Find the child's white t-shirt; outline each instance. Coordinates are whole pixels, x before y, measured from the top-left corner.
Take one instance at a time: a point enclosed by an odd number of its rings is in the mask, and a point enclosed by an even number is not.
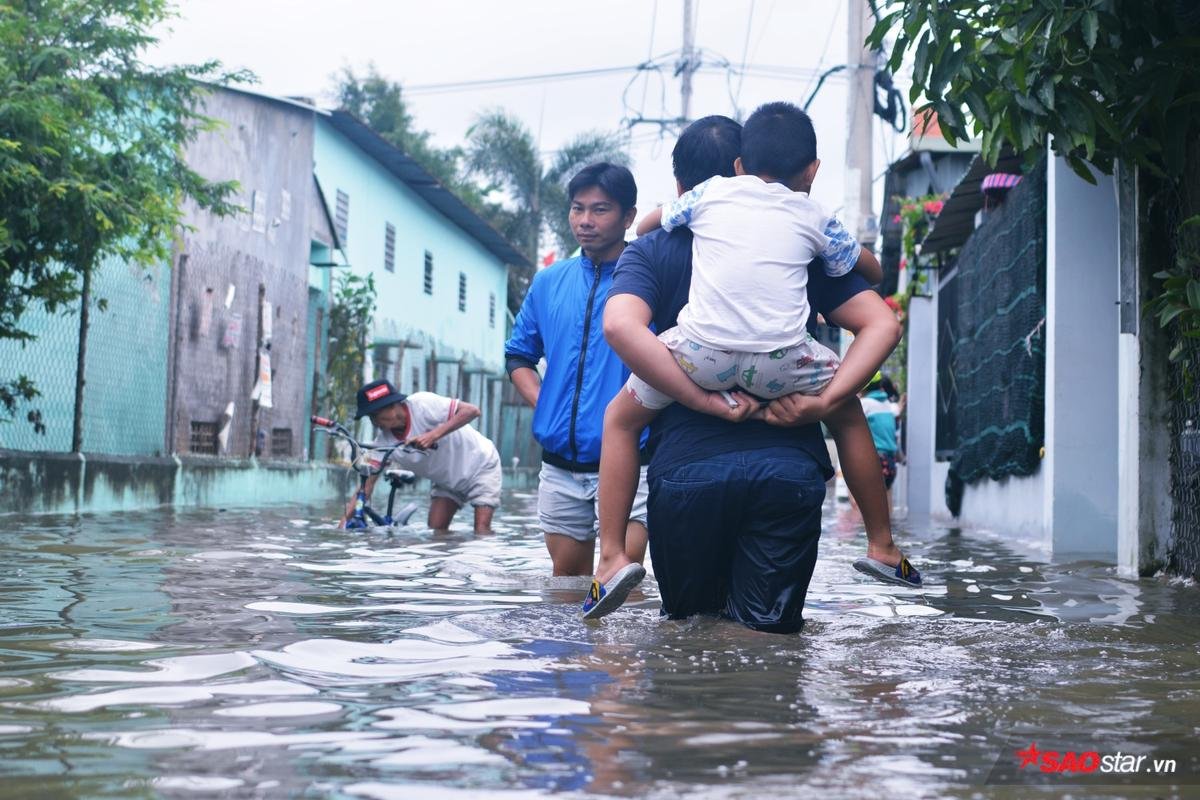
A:
[[[745,352],[767,352],[804,341],[810,309],[806,289],[809,263],[819,255],[825,260],[827,275],[841,276],[854,269],[861,247],[840,224],[805,193],[795,192],[781,183],[767,183],[753,174],[728,178],[720,176],[708,179],[663,208],[662,227],[669,231],[683,224],[693,232],[693,261],[688,303],[678,316],[678,325],[688,338],[712,348]]]
[[[438,439],[437,448],[422,452],[395,451],[387,466],[405,468],[441,487],[465,492],[481,469],[494,461],[498,463],[499,457],[494,443],[468,424]],[[419,392],[410,395],[403,401],[409,413],[409,425],[401,438],[396,436],[388,429],[379,429],[377,443],[381,445],[391,445],[430,431],[453,416],[458,406],[458,400],[429,392]]]

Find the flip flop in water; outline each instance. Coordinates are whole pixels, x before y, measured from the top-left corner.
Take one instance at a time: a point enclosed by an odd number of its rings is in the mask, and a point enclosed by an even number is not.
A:
[[[883,582],[916,588],[921,588],[923,584],[919,571],[914,568],[905,556],[900,561],[895,567],[872,558],[866,557],[856,560],[853,565],[855,569],[867,575]]]
[[[583,618],[588,619],[597,619],[613,612],[621,606],[632,589],[642,581],[646,574],[645,567],[636,563],[630,563],[620,570],[606,583],[602,585],[594,578],[591,587],[583,604]]]

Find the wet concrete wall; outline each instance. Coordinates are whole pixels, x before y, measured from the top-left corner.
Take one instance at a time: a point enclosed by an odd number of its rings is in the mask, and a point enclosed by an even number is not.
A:
[[[223,459],[183,456],[155,458],[23,452],[0,449],[0,533],[5,529],[4,514],[64,514],[143,510],[164,507],[254,507],[267,505],[336,503],[351,496],[358,481],[345,464],[247,459]],[[504,488],[520,491],[537,491],[537,466],[505,470]],[[430,488],[427,481],[420,481],[406,494],[426,496]],[[387,488],[381,485],[375,499],[381,509],[386,501]]]
[[[183,456],[156,458],[0,451],[0,514],[94,513],[168,507],[194,507],[201,506],[240,507],[292,503],[325,503],[349,496],[353,482],[345,466],[315,463],[215,459]]]

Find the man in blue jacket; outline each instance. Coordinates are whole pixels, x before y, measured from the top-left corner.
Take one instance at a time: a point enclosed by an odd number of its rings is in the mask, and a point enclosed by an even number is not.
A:
[[[544,449],[539,481],[538,512],[555,575],[592,575],[596,532],[596,499],[604,409],[625,383],[630,373],[604,340],[602,318],[616,263],[625,246],[625,234],[636,216],[636,185],[629,169],[603,162],[584,167],[568,184],[570,225],[583,253],[554,264],[535,275],[514,324],[512,336],[505,348],[507,370],[517,391],[534,408],[533,435]],[[646,486],[644,465],[626,536],[626,550],[631,560],[641,563],[646,550]],[[546,362],[545,376],[540,376],[536,367],[543,357]]]

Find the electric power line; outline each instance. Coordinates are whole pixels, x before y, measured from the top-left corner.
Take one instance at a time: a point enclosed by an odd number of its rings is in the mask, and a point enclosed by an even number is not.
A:
[[[816,68],[818,72],[822,70],[829,48],[833,36],[833,32],[840,18],[842,5],[838,4],[833,15],[830,26],[825,38],[825,43]],[[813,79],[810,79],[804,90],[803,94],[807,95],[812,87]]]
[[[732,110],[734,118],[740,118],[738,104],[745,76],[745,71],[747,60],[750,38],[755,10],[756,0],[751,0],[750,10],[748,16],[741,63],[741,71],[738,82],[737,89],[733,97]]]
[[[655,0],[652,9],[652,16],[650,30],[649,42],[647,54],[647,63],[653,56],[653,52],[657,18],[658,12],[658,0]],[[642,116],[644,115],[647,96],[649,85],[649,79],[643,81],[643,93],[640,107]]]
[[[403,87],[406,94],[436,94],[484,88],[497,88],[535,82],[544,82],[601,76],[602,75],[617,74],[640,69],[642,65],[629,65],[625,66],[610,67],[529,75],[428,84],[417,84]]]

